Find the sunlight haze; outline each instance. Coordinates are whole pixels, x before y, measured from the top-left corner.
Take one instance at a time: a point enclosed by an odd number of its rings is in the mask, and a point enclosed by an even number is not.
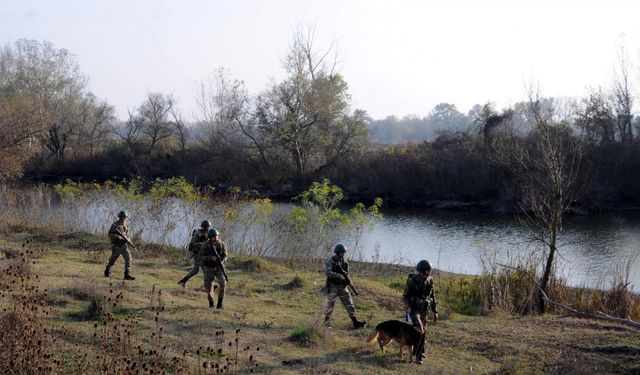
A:
[[[526,83],[536,82],[546,96],[581,96],[591,87],[610,84],[619,49],[623,46],[630,60],[637,63],[640,42],[637,18],[638,6],[629,1],[541,1],[392,1],[14,1],[1,0],[0,5],[0,43],[10,44],[21,38],[48,40],[57,48],[66,48],[75,55],[83,73],[89,77],[91,91],[115,105],[120,118],[142,102],[147,92],[173,93],[182,112],[190,118],[196,112],[195,96],[199,83],[218,68],[227,68],[233,77],[244,81],[252,94],[263,91],[270,79],[282,78],[281,58],[286,54],[294,29],[299,26],[315,28],[316,48],[324,49],[335,43],[339,62],[338,69],[349,84],[353,107],[364,109],[375,119],[391,115],[427,115],[437,103],[454,103],[462,113],[468,111],[472,105],[493,101],[500,107],[524,100]],[[635,69],[633,85],[638,83]]]

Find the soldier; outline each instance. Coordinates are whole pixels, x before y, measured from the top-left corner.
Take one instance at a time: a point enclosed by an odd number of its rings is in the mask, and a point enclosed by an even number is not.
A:
[[[219,287],[218,298],[216,308],[223,309],[223,301],[225,292],[226,280],[226,274],[224,270],[224,263],[227,257],[227,253],[224,243],[220,240],[218,230],[213,228],[208,230],[208,241],[201,244],[198,255],[200,263],[203,269],[204,275],[204,281],[210,308],[214,308],[213,289],[212,285],[215,279]]]
[[[326,327],[331,328],[331,317],[335,304],[336,299],[339,297],[348,314],[352,321],[354,329],[360,328],[366,325],[366,321],[358,321],[356,317],[356,313],[352,298],[347,286],[346,279],[342,272],[348,273],[349,265],[345,259],[346,247],[341,244],[337,244],[334,249],[334,255],[327,260],[325,266],[325,273],[327,277],[326,284],[328,296],[324,322]]]
[[[191,253],[190,258],[194,258],[194,265],[191,271],[177,283],[184,287],[187,281],[198,273],[200,269],[200,263],[198,257],[198,251],[202,243],[206,242],[209,229],[211,225],[210,221],[206,220],[204,222],[203,220],[199,229],[194,229],[192,233],[192,237],[188,247],[189,252]]]
[[[417,263],[416,269],[418,273],[409,275],[403,295],[403,301],[410,317],[414,328],[422,334],[422,338],[419,345],[414,346],[413,352],[416,356],[416,364],[423,364],[424,357],[426,330],[426,315],[429,307],[434,314],[433,323],[438,321],[439,317],[437,309],[437,303],[434,293],[434,281],[431,275],[431,265],[427,260],[422,260]]]
[[[122,255],[125,262],[124,280],[136,280],[130,273],[132,256],[127,246],[127,241],[125,237],[128,235],[128,215],[126,211],[120,211],[118,214],[118,220],[112,224],[108,232],[108,235],[112,244],[112,253],[104,271],[104,277],[110,277],[110,269],[114,264],[118,257]]]

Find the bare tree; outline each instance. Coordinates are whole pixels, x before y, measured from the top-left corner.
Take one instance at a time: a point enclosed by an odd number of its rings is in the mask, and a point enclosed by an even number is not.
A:
[[[141,133],[147,137],[148,147],[148,153],[151,154],[158,142],[174,135],[175,126],[170,118],[170,113],[175,105],[175,101],[171,95],[164,95],[160,93],[148,93],[146,99],[138,109],[137,114],[140,125]]]
[[[614,69],[614,77],[612,96],[613,107],[616,115],[617,128],[620,138],[623,143],[628,143],[634,140],[632,125],[633,114],[632,116],[633,98],[631,84],[629,74],[629,63],[625,54],[624,48],[620,47],[618,54],[618,60],[619,64],[618,69]]]
[[[126,143],[130,150],[133,150],[135,146],[138,142],[141,131],[141,122],[135,114],[136,110],[128,110],[128,118],[125,122],[118,124],[114,125],[112,130],[115,135],[122,139]]]
[[[199,112],[198,122],[201,132],[200,143],[211,152],[221,157],[220,153],[225,153],[224,157],[229,158],[236,162],[247,165],[260,175],[268,175],[272,168],[273,153],[270,152],[271,144],[254,120],[254,114],[255,110],[254,101],[248,94],[243,82],[229,77],[229,73],[224,69],[218,69],[215,75],[202,82],[197,99],[200,111]]]
[[[180,113],[175,107],[171,109],[170,114],[172,119],[172,123],[174,127],[175,136],[179,144],[181,153],[184,154],[187,148],[187,145],[190,134],[189,129],[186,122]]]
[[[26,99],[38,112],[46,125],[39,134],[41,138],[41,144],[47,152],[58,160],[63,158],[69,141],[77,131],[75,122],[70,120],[77,104],[85,94],[87,78],[80,73],[79,66],[72,55],[66,49],[55,49],[51,43],[25,39],[20,39],[12,46],[8,45],[0,51],[0,95],[6,97],[20,96]]]
[[[33,146],[35,138],[45,129],[46,123],[37,108],[33,107],[25,96],[13,96],[8,98],[0,96],[0,166],[0,180],[19,177],[22,173],[24,163],[34,152]]]
[[[531,91],[528,104],[530,123],[530,132],[526,138],[514,137],[503,138],[494,151],[493,157],[496,162],[508,167],[513,174],[520,191],[520,210],[523,220],[535,232],[535,238],[545,245],[547,253],[539,285],[538,311],[543,314],[546,309],[546,301],[544,297],[551,277],[558,248],[558,238],[562,229],[563,216],[579,193],[576,181],[582,156],[581,142],[573,136],[567,123],[555,121],[553,107],[548,105],[544,106],[540,95]]]
[[[261,130],[273,145],[289,156],[295,167],[295,181],[303,182],[304,176],[333,164],[337,159],[360,147],[365,140],[364,118],[366,114],[362,111],[351,112],[349,107],[350,97],[347,90],[347,84],[340,75],[335,72],[336,60],[330,62],[328,57],[333,50],[333,45],[323,52],[314,48],[314,34],[312,29],[306,32],[298,29],[294,35],[290,50],[283,62],[287,77],[282,81],[274,84],[266,91],[258,97],[256,116]]]
[[[149,155],[153,153],[158,143],[170,137],[175,137],[178,128],[175,123],[175,117],[172,113],[176,114],[175,109],[175,101],[171,95],[164,95],[160,93],[148,93],[146,99],[138,108],[129,111],[128,120],[120,127],[113,130],[116,135],[126,142],[130,149],[135,150],[138,146],[142,146],[146,149],[145,153]]]
[[[98,152],[105,141],[110,130],[113,126],[116,119],[114,107],[103,100],[99,100],[94,94],[90,93],[85,97],[81,107],[81,111],[84,124],[78,137],[78,143],[85,145],[89,156],[93,156]]]

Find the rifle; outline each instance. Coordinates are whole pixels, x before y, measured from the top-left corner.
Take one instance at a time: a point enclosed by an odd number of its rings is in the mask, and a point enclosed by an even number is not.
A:
[[[359,294],[356,288],[353,283],[350,279],[347,272],[345,272],[341,265],[338,264],[339,273],[341,273],[343,277],[344,277],[347,284],[351,289],[354,293],[355,295],[359,295]]]
[[[125,243],[132,247],[135,250],[137,250],[137,248],[129,238],[125,235],[117,228],[116,229],[115,227],[114,232],[119,235],[124,239]]]
[[[222,263],[221,258],[215,246],[212,246],[213,251],[216,258],[216,267],[220,269],[221,270],[226,281],[228,282],[228,278],[226,273],[224,265]]]

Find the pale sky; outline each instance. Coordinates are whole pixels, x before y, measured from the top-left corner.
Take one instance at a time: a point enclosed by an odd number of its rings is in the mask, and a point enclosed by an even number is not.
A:
[[[240,0],[216,1],[194,0],[171,1],[153,0],[41,0],[0,0],[0,44],[5,45],[21,38],[48,40],[57,48],[66,48],[75,55],[83,73],[90,78],[90,90],[115,106],[120,117],[141,103],[148,91],[174,94],[183,113],[189,117],[196,111],[195,97],[199,83],[218,68],[227,68],[233,77],[244,81],[253,95],[265,89],[269,80],[282,77],[281,59],[287,52],[293,31],[299,24],[315,26],[317,46],[326,48],[335,40],[340,62],[338,69],[349,84],[353,107],[366,110],[374,119],[392,115],[427,115],[437,103],[453,103],[464,113],[475,103],[495,102],[501,107],[525,99],[527,83],[535,82],[546,96],[582,96],[591,87],[610,85],[619,47],[623,44],[636,70],[640,67],[640,6],[640,2],[616,0],[597,1],[497,0],[440,1],[308,0]],[[640,86],[634,74],[635,89]]]

